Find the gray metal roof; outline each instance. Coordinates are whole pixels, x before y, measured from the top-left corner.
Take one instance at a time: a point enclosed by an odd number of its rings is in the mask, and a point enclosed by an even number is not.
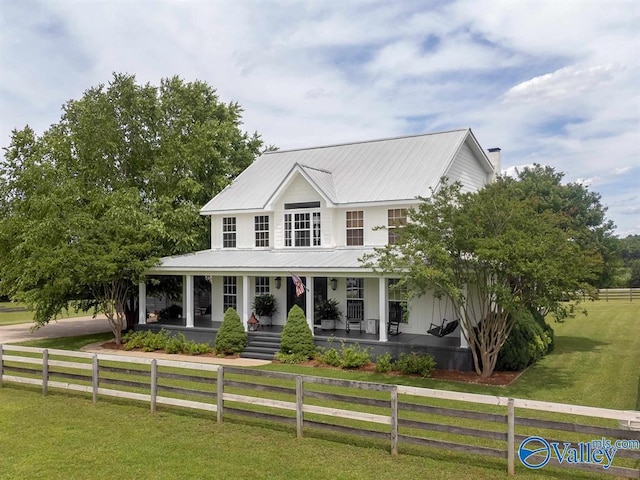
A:
[[[371,272],[371,270],[363,268],[359,260],[365,253],[373,253],[373,248],[338,248],[334,249],[315,250],[307,249],[283,250],[224,249],[220,250],[207,250],[184,255],[163,258],[159,266],[146,272],[151,275],[155,272],[166,274],[170,272],[239,272],[239,271],[286,274],[288,272],[301,273],[324,272],[344,273],[357,272]]]
[[[446,172],[464,142],[468,142],[490,169],[490,165],[470,129],[445,132],[287,151],[268,152],[262,155],[227,187],[202,208],[201,213],[206,214],[229,211],[256,210],[263,209],[285,179],[297,168],[301,169],[314,186],[335,204],[340,204],[412,200],[419,196],[428,196],[431,188],[437,187],[438,181]]]

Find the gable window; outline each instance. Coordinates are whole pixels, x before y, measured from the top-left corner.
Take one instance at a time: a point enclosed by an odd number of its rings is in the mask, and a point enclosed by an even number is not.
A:
[[[269,247],[269,216],[265,215],[255,216],[254,222],[255,228],[255,247]]]
[[[285,225],[285,246],[305,247],[321,245],[321,215],[319,211],[307,212],[287,213],[284,215]]]
[[[396,209],[388,209],[388,244],[396,244],[398,239],[397,229],[406,226],[407,222],[407,208],[400,208]]]
[[[264,294],[269,294],[270,292],[270,286],[269,277],[256,277],[255,280],[255,292],[256,296]]]
[[[237,309],[237,277],[233,276],[223,276],[223,309],[225,313],[229,308]]]
[[[223,248],[236,248],[236,217],[223,217],[222,221],[223,223]]]
[[[363,220],[364,212],[360,210],[361,211],[346,211],[346,246],[360,246],[364,245],[364,224]]]

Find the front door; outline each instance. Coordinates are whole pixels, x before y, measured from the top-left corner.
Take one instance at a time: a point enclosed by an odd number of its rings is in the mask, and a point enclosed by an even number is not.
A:
[[[306,297],[307,293],[306,288],[304,293],[296,298],[295,286],[290,275],[287,279],[287,314],[294,305],[298,305],[305,312],[305,316],[307,316],[306,307]],[[314,303],[327,298],[327,277],[314,277],[313,281],[314,295]],[[307,277],[300,277],[306,287]],[[319,325],[319,319],[317,323]]]

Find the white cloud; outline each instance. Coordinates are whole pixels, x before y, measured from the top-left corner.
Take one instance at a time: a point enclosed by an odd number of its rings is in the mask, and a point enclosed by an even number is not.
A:
[[[81,96],[85,88],[109,81],[112,72],[134,73],[140,82],[158,83],[160,78],[177,74],[187,80],[202,79],[216,88],[223,101],[238,101],[244,108],[245,128],[260,131],[267,142],[289,148],[470,126],[484,147],[502,146],[504,168],[537,162],[567,173],[566,180],[591,179],[590,188],[598,187],[604,202],[612,205],[639,189],[635,182],[640,168],[640,68],[639,1],[558,0],[459,0],[451,2],[303,1],[299,2],[246,0],[126,2],[56,0],[4,2],[0,25],[0,145],[7,145],[10,129],[29,123],[40,133],[59,118],[62,103]],[[640,217],[617,206],[610,211],[621,230],[640,233]]]

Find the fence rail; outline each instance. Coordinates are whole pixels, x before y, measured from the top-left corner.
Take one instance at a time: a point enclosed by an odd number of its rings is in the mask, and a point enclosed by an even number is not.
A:
[[[640,300],[640,288],[621,288],[619,289],[602,289],[598,290],[598,299],[606,301],[624,300],[632,302]]]
[[[197,363],[98,354],[0,344],[0,388],[6,382],[41,386],[44,396],[50,387],[92,394],[94,403],[103,395],[148,403],[153,413],[159,404],[216,412],[217,422],[222,422],[225,414],[241,415],[258,419],[295,424],[297,436],[302,438],[305,428],[328,430],[341,434],[360,435],[389,441],[391,454],[397,454],[399,444],[410,444],[507,459],[507,472],[512,476],[515,471],[516,446],[534,433],[539,436],[548,434],[549,442],[582,442],[589,435],[640,442],[640,412],[616,410],[414,387],[345,380]],[[560,462],[549,457],[549,465],[615,475],[628,478],[640,478],[640,449],[618,450],[615,456],[616,464],[606,469],[598,464]],[[539,411],[564,415],[562,421],[527,417],[522,414],[528,411]],[[575,417],[618,421],[618,426],[581,424]],[[562,440],[551,440],[552,436],[568,436]],[[472,404],[474,410],[464,409]]]

